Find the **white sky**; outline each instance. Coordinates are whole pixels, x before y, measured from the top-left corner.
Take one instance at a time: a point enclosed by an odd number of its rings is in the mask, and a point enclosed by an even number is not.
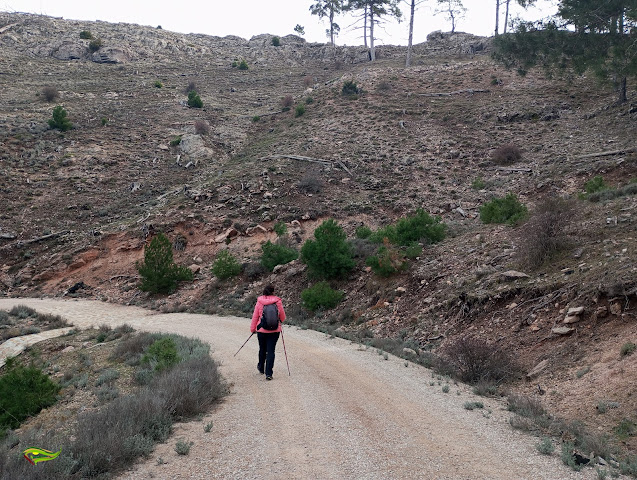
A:
[[[329,26],[328,21],[322,21],[308,12],[313,0],[212,0],[179,2],[159,0],[0,0],[0,11],[37,13],[69,19],[133,23],[155,27],[161,25],[163,29],[184,33],[200,33],[219,36],[235,35],[248,39],[254,35],[265,33],[282,36],[293,33],[296,23],[305,27],[305,39],[311,42],[327,42],[325,31]],[[492,35],[495,27],[495,0],[462,0],[467,10],[465,17],[457,22],[456,30],[482,35]],[[414,29],[414,43],[424,42],[427,34],[436,30],[451,31],[451,23],[442,15],[433,15],[437,5],[436,0],[427,0],[421,4],[415,14]],[[409,6],[404,0],[400,5],[403,12],[403,23],[388,22],[384,30],[376,31],[377,44],[406,45],[408,36]],[[557,0],[538,0],[537,5],[525,11],[512,0],[510,17],[520,16],[526,20],[535,20],[556,13]],[[353,45],[362,44],[361,31],[346,28],[356,20],[350,16],[340,16],[335,20],[341,27],[341,33],[335,42],[340,45]],[[501,32],[504,18],[503,11],[500,26]]]

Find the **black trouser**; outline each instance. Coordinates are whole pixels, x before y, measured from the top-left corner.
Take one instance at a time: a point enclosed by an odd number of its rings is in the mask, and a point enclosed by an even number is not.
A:
[[[259,351],[258,366],[259,370],[264,370],[266,376],[272,376],[275,357],[275,349],[280,333],[280,332],[265,333],[257,332],[257,335],[259,343]]]

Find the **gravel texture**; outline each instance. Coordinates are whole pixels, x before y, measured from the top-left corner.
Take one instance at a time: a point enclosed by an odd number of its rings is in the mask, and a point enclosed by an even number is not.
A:
[[[0,299],[0,309],[8,309],[17,304],[26,304],[43,313],[59,314],[77,326],[130,324],[136,328],[198,337],[212,345],[213,354],[230,386],[230,393],[218,408],[203,419],[177,425],[174,436],[165,444],[157,446],[151,458],[137,464],[132,470],[121,475],[121,479],[282,479],[421,479],[454,480],[467,479],[527,479],[540,480],[594,479],[597,475],[591,467],[577,473],[564,466],[556,453],[551,456],[540,455],[536,449],[537,438],[513,430],[508,423],[510,415],[502,401],[474,396],[468,387],[441,380],[429,370],[344,340],[289,326],[283,329],[291,376],[287,371],[282,340],[278,342],[274,379],[268,382],[256,371],[257,342],[255,337],[234,357],[237,350],[249,335],[249,319],[180,313],[156,314],[143,309],[82,300],[75,301],[19,299]],[[177,455],[175,445],[179,438],[193,443],[189,455]],[[463,403],[478,400],[484,403],[484,409],[466,410]],[[211,432],[204,432],[204,426],[212,420]],[[442,387],[449,384],[449,393],[444,393]]]

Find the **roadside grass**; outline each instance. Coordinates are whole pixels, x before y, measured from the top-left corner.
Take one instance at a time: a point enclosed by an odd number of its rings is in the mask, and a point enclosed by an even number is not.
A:
[[[395,356],[431,369],[441,379],[454,379],[473,385],[473,394],[490,397],[502,395],[502,386],[516,380],[521,372],[513,359],[501,356],[501,352],[495,351],[490,345],[472,340],[455,345],[439,354],[422,349],[416,340],[409,337],[406,331],[395,338],[377,338],[368,328],[356,333],[341,328],[349,323],[342,318],[327,317],[327,322],[319,316],[295,316],[289,323],[304,329],[312,329],[333,337],[339,337],[363,345],[367,349],[375,349],[383,358],[389,353]],[[566,436],[574,438],[571,449],[560,454],[565,464],[576,470],[583,468],[574,452],[591,452],[607,461],[612,460],[619,466],[615,468],[608,467],[604,472],[608,471],[610,476],[616,476],[618,472],[637,477],[637,458],[621,452],[613,438],[592,433],[580,422],[567,422],[548,413],[538,400],[528,396],[512,394],[507,397],[507,409],[515,414],[510,419],[510,427],[542,437],[536,445],[537,452],[547,455],[553,454],[555,449],[552,439]],[[631,435],[637,430],[633,423],[622,422],[615,428],[616,436]],[[483,401],[468,402],[463,405],[466,410],[484,409]],[[439,380],[438,384],[444,394],[450,391],[449,385]],[[437,382],[431,381],[429,385],[434,386]],[[465,368],[459,369],[458,364]]]
[[[36,312],[34,309],[24,305],[16,305],[9,311],[0,311],[0,342],[11,338],[38,333],[44,331],[62,328],[71,326],[68,322],[58,315],[44,314]]]
[[[10,429],[0,433],[0,479],[111,478],[130,466],[139,458],[149,457],[156,443],[167,441],[172,433],[174,422],[195,418],[206,412],[227,393],[227,389],[210,354],[210,346],[199,340],[172,334],[138,333],[126,326],[113,329],[103,327],[98,330],[79,332],[77,343],[89,344],[84,339],[101,340],[99,350],[91,350],[71,351],[65,355],[74,357],[59,378],[58,402],[63,402],[81,391],[82,399],[94,397],[94,403],[83,401],[89,408],[63,422],[54,419],[27,421],[17,433]],[[63,450],[55,461],[39,463],[36,469],[24,459],[21,451],[36,444],[52,451]],[[44,372],[56,370],[51,363],[60,359],[55,355],[48,357],[40,350],[33,348],[17,358],[18,362],[34,364]],[[160,361],[166,345],[174,346],[178,361],[174,364],[165,361],[160,369],[153,368],[151,363],[143,360],[153,345],[159,345],[156,350]],[[140,372],[144,372],[145,383],[134,381]],[[68,336],[54,339],[65,344],[71,341]]]

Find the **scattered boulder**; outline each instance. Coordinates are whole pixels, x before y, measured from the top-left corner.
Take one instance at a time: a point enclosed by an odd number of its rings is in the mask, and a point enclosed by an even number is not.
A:
[[[545,359],[536,365],[531,371],[527,373],[526,378],[530,380],[536,377],[541,373],[548,367],[549,363],[548,359]]]
[[[255,225],[257,226],[252,227],[248,227],[245,232],[247,236],[251,236],[262,233],[266,233],[268,232],[267,228],[266,228],[259,224]]]
[[[507,281],[511,281],[524,278],[530,278],[529,275],[525,274],[525,273],[513,270],[508,270],[510,271],[505,271],[500,274],[503,280]]]
[[[210,148],[206,147],[204,141],[200,135],[186,133],[181,136],[181,141],[179,144],[180,151],[194,161],[195,167],[200,160],[213,157],[213,152]]]
[[[103,47],[96,52],[92,54],[91,59],[94,63],[111,64],[117,64],[126,63],[130,62],[131,58],[131,54],[127,49],[119,47]]]
[[[188,268],[193,274],[197,274],[200,272],[201,268],[201,266],[197,264],[191,264]]]
[[[613,301],[610,305],[610,313],[617,316],[621,315],[622,311],[622,307],[621,302],[617,301]]]
[[[559,335],[568,335],[575,331],[575,329],[570,327],[560,326],[561,327],[556,327],[552,328],[552,332]]]
[[[233,238],[239,235],[239,233],[235,228],[231,227],[224,232],[218,235],[214,238],[215,243],[222,243],[226,242],[227,239]]]

